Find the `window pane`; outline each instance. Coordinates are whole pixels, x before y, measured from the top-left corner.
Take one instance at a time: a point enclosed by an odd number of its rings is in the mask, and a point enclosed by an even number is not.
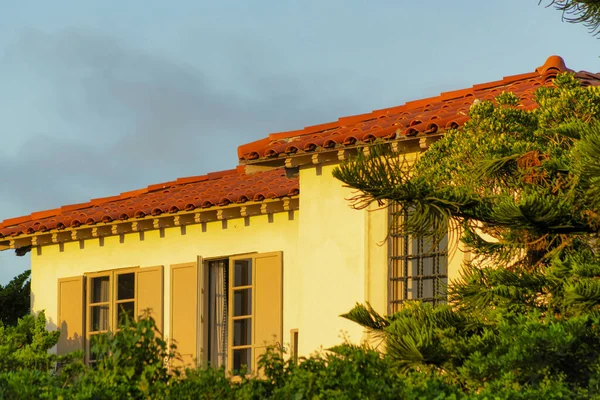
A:
[[[133,299],[135,296],[135,273],[129,273],[125,274],[117,275],[117,284],[118,288],[117,293],[117,300]]]
[[[130,302],[126,302],[117,304],[118,310],[117,320],[120,324],[124,322],[126,317],[127,318],[132,321],[135,317],[135,303],[136,302],[132,301]]]
[[[408,255],[419,255],[421,252],[422,244],[422,240],[411,236],[409,236],[408,243]]]
[[[242,290],[234,290],[234,316],[252,315],[252,289],[244,289]]]
[[[235,260],[234,279],[234,287],[245,286],[252,284],[252,259],[247,259],[245,260]]]
[[[417,259],[410,259],[412,260],[408,260],[408,273],[407,277],[411,277],[418,276],[419,274],[419,260]]]
[[[91,289],[92,293],[91,294],[91,299],[92,303],[107,302],[109,301],[110,280],[109,276],[100,277],[92,278]]]
[[[439,258],[440,257],[427,257],[423,259],[423,275],[428,276],[439,273],[437,272],[439,271],[435,271],[435,267],[437,267],[435,264]]]
[[[233,350],[233,375],[239,375],[243,370],[247,373],[251,373],[251,349],[249,348],[247,349],[241,349]]]
[[[90,330],[91,332],[104,331],[109,329],[109,305],[104,305],[102,306],[91,306],[91,313]]]
[[[444,255],[439,257],[439,270],[440,274],[447,275],[448,271],[448,256],[446,255]]]
[[[233,342],[234,340],[233,346],[252,345],[251,322],[251,318],[236,320],[234,322]]]
[[[422,297],[428,299],[433,298],[437,295],[434,291],[434,282],[438,279],[434,278],[430,278],[432,279],[424,279],[422,283],[423,289]]]

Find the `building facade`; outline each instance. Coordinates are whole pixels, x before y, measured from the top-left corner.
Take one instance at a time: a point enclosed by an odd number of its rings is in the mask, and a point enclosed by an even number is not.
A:
[[[444,286],[459,275],[461,265],[470,254],[446,240],[435,243],[389,234],[390,207],[373,204],[360,211],[349,206],[354,192],[332,177],[332,170],[358,152],[368,152],[372,143],[389,146],[411,163],[446,131],[458,129],[468,120],[468,110],[475,101],[490,100],[504,91],[512,91],[522,98],[521,108],[534,109],[533,93],[538,86],[549,85],[559,72],[570,71],[559,56],[551,56],[544,65],[531,72],[413,102],[291,132],[277,133],[238,148],[238,166],[233,170],[180,179],[113,196],[6,220],[0,224],[0,250],[15,249],[19,255],[31,250],[32,312],[45,310],[49,328],[62,330],[57,353],[85,349],[88,362],[95,361],[88,345],[96,334],[116,330],[122,316],[137,317],[149,309],[161,334],[176,345],[182,359],[171,361],[176,365],[208,364],[238,371],[244,366],[256,371],[256,359],[270,344],[284,349],[288,355],[301,356],[340,343],[344,338],[357,343],[367,338],[362,328],[339,317],[358,303],[368,302],[381,314],[396,312],[405,300],[444,301]],[[583,84],[598,85],[600,76],[583,71],[575,74]]]

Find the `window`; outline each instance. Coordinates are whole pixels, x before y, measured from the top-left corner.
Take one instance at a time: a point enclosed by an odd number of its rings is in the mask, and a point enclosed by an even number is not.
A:
[[[87,276],[88,287],[87,312],[88,319],[86,325],[88,344],[88,361],[92,363],[96,360],[96,355],[92,353],[91,346],[96,335],[118,329],[119,325],[127,318],[132,319],[136,318],[136,274],[135,270],[127,269],[91,274]]]
[[[232,327],[230,334],[232,356],[231,369],[234,374],[238,374],[245,369],[247,373],[252,373],[252,351],[253,337],[252,333],[253,313],[252,301],[253,295],[253,260],[251,259],[237,259],[233,260],[233,267],[230,272],[231,281],[230,290],[230,299],[232,299],[232,306],[229,311],[229,315]]]
[[[93,363],[97,357],[91,351],[91,343],[95,336],[118,329],[119,323],[127,317],[131,319],[136,318],[147,310],[151,310],[151,315],[154,319],[159,333],[162,334],[163,291],[163,266],[158,267],[119,269],[87,274],[83,276],[59,279],[58,292],[58,305],[59,327],[61,331],[61,339],[58,350],[60,354],[79,349],[86,349],[86,361]]]
[[[196,263],[177,264],[171,266],[171,279],[170,326],[171,338],[181,355],[181,361],[172,360],[172,367],[193,366],[203,362],[213,367],[223,367],[234,374],[239,374],[243,371],[253,374],[257,373],[256,361],[269,345],[281,346],[283,323],[283,285],[282,252],[260,254],[256,253],[219,259],[203,260],[200,256]]]
[[[447,282],[448,254],[447,249],[447,235],[442,238],[414,238],[404,235],[392,233],[390,237],[389,247],[390,251],[389,262],[389,284],[388,295],[389,301],[388,310],[390,314],[399,311],[405,301],[410,300],[418,300],[435,304],[446,302],[445,289]],[[390,218],[398,210],[397,206],[390,206]],[[405,214],[404,219],[409,215]]]

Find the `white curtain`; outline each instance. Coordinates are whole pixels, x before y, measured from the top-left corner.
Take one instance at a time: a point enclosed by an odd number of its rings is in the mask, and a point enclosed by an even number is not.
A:
[[[210,284],[209,291],[209,361],[213,367],[218,368],[226,365],[227,361],[227,338],[228,334],[227,330],[228,288],[228,260],[209,261],[209,280]]]

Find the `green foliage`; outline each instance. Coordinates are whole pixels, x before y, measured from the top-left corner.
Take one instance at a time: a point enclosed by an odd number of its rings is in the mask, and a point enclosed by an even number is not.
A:
[[[46,323],[45,313],[41,312],[38,316],[28,315],[18,320],[17,326],[4,326],[0,324],[0,371],[12,371],[26,369],[34,369],[44,371],[48,371],[56,361],[56,357],[48,354],[48,350],[52,348],[58,342],[59,332],[48,332],[45,327]]]
[[[539,108],[529,111],[518,107],[518,98],[505,92],[492,101],[484,101],[471,107],[469,121],[462,130],[448,133],[419,158],[411,171],[398,168],[404,155],[377,148],[370,157],[362,154],[334,171],[334,175],[347,184],[362,191],[352,200],[359,209],[372,202],[397,202],[400,209],[393,229],[415,237],[445,234],[448,224],[474,256],[463,267],[460,278],[448,287],[449,304],[435,307],[417,303],[407,304],[403,310],[390,317],[379,316],[369,305],[356,307],[343,316],[373,330],[383,340],[386,356],[397,370],[406,374],[425,372],[461,389],[463,394],[495,398],[569,398],[600,397],[600,264],[598,238],[600,226],[600,90],[595,87],[582,87],[572,74],[561,74],[555,81],[556,86],[537,89],[535,98]],[[383,157],[397,161],[383,162],[374,159]]]
[[[15,325],[18,319],[29,313],[30,307],[30,270],[28,270],[14,278],[5,286],[0,285],[0,321],[6,325]]]
[[[174,348],[170,348],[157,331],[154,320],[147,315],[138,321],[125,320],[121,322],[118,332],[99,335],[92,340],[91,351],[96,357],[96,361],[92,368],[86,371],[73,382],[73,392],[82,398],[106,399],[123,398],[143,399],[152,398],[164,398],[168,390],[168,386],[173,376],[178,376],[180,371],[175,371],[172,376],[165,361],[174,357]]]
[[[270,349],[259,360],[261,376],[232,379],[221,369],[188,369],[184,372],[168,370],[167,365],[158,361],[161,356],[172,356],[172,351],[156,336],[151,318],[129,323],[127,327],[113,335],[108,335],[98,342],[98,350],[107,351],[94,367],[86,367],[76,362],[56,370],[39,369],[39,364],[26,368],[0,371],[0,399],[127,399],[384,399],[543,398],[563,398],[586,397],[597,393],[597,365],[578,362],[578,358],[586,361],[594,358],[597,344],[592,340],[598,321],[586,318],[565,325],[539,324],[539,319],[523,317],[517,323],[527,329],[515,342],[512,321],[499,324],[495,335],[469,328],[470,322],[463,323],[470,335],[451,332],[452,321],[445,320],[454,317],[443,310],[436,314],[443,332],[431,341],[440,340],[449,348],[456,346],[462,351],[447,352],[455,355],[443,361],[444,371],[416,368],[404,371],[397,368],[397,359],[365,346],[343,344],[323,353],[301,359],[298,365],[284,358],[278,350]],[[435,319],[425,310],[416,305],[404,314],[384,319],[391,321],[383,330],[402,329],[399,321],[403,318],[419,320]],[[589,383],[589,387],[573,389],[569,383],[573,379]],[[541,358],[538,348],[543,348],[552,358]],[[403,334],[417,335],[403,329]],[[527,380],[535,375],[535,381]],[[423,349],[422,342],[417,347]]]
[[[600,27],[600,1],[596,0],[551,0],[548,6],[553,6],[558,10],[562,12],[563,20],[572,23],[583,23],[594,35],[598,34]],[[538,1],[542,4],[542,0]]]
[[[584,251],[588,258],[583,264],[590,266],[597,264],[593,249],[599,225],[600,194],[597,175],[600,150],[600,90],[595,87],[582,87],[572,74],[561,74],[555,81],[556,87],[543,87],[538,90],[535,97],[540,107],[530,111],[515,106],[515,99],[508,94],[499,95],[495,102],[484,101],[471,107],[469,121],[462,130],[448,133],[419,158],[410,175],[399,161],[381,163],[377,158],[404,159],[402,154],[387,154],[380,148],[370,156],[362,155],[335,170],[334,176],[362,192],[354,198],[355,206],[362,207],[373,201],[393,200],[400,205],[399,217],[409,210],[407,219],[399,219],[395,227],[401,233],[423,237],[433,232],[442,237],[449,224],[472,250],[475,260],[464,283],[474,289],[473,274],[482,274],[488,279],[506,284],[490,285],[480,279],[482,286],[490,287],[479,295],[479,301],[489,302],[492,298],[508,305],[516,298],[540,307],[551,307],[553,311],[578,313],[581,305],[576,304],[575,286],[587,303],[595,298],[595,283],[589,279],[583,284],[580,276],[568,276],[571,281],[558,284],[547,279],[546,269],[574,253]],[[497,265],[502,265],[510,271],[493,272]],[[461,297],[468,288],[457,289]],[[525,278],[534,280],[524,284]]]
[[[439,378],[415,373],[401,378],[392,367],[390,359],[367,347],[341,345],[331,351],[304,359],[297,365],[285,359],[279,351],[270,348],[259,360],[260,377],[245,377],[240,380],[230,378],[223,369],[205,369],[169,370],[164,358],[175,357],[174,353],[156,333],[154,321],[150,318],[125,322],[120,331],[110,335],[104,335],[94,343],[94,352],[100,356],[93,367],[84,366],[78,354],[66,360],[48,354],[48,349],[56,343],[58,335],[44,330],[45,320],[42,313],[37,318],[32,316],[19,322],[19,326],[9,333],[3,331],[4,336],[12,336],[11,343],[23,342],[24,346],[15,346],[5,354],[20,361],[4,364],[0,372],[0,399],[127,399],[339,399],[456,398],[461,391]],[[21,354],[20,348],[30,346],[26,357]],[[61,361],[61,367],[55,370],[53,361]]]

